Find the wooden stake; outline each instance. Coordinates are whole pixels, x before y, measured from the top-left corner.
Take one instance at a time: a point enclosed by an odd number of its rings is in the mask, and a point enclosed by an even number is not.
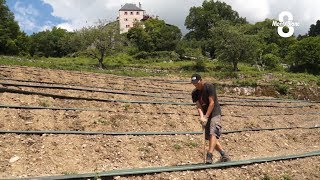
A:
[[[205,135],[205,128],[203,128],[203,138],[202,136],[203,142],[203,159],[205,165],[206,162],[206,148]]]

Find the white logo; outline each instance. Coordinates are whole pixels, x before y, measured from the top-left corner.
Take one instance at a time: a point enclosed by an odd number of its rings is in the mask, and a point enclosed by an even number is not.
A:
[[[294,33],[294,28],[295,26],[299,26],[299,23],[297,22],[293,22],[293,15],[290,13],[292,12],[284,11],[279,14],[279,22],[275,21],[273,21],[272,26],[278,26],[278,34],[282,37],[289,37],[293,35]],[[283,30],[284,26],[288,27],[289,29],[289,31],[285,33]],[[288,20],[286,21],[284,21],[284,17],[288,17]]]

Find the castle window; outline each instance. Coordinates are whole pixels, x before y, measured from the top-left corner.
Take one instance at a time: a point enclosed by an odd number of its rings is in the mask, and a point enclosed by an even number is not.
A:
[[[133,12],[130,12],[130,15],[133,15]]]
[[[130,26],[131,25],[126,25],[126,28],[129,28]]]
[[[139,12],[136,12],[136,15],[139,15]]]
[[[124,21],[128,21],[127,17],[126,19],[125,17]]]
[[[129,12],[124,12],[124,15],[127,15],[128,13]]]

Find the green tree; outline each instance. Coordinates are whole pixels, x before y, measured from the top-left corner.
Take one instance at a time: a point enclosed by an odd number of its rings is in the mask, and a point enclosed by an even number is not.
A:
[[[141,23],[136,24],[135,27],[131,28],[127,34],[127,38],[137,46],[140,51],[144,51],[148,52],[155,51],[174,51],[176,48],[182,36],[180,29],[176,26],[168,24],[165,23],[165,21],[156,19],[147,19],[143,24]]]
[[[55,27],[53,27],[52,30],[48,30],[32,34],[30,37],[31,37],[31,42],[30,53],[33,57],[33,55],[49,57],[62,57],[70,53],[68,49],[69,47],[66,46],[66,42],[65,38],[68,37],[70,32],[67,32],[67,30]]]
[[[190,8],[189,13],[185,20],[185,27],[191,31],[184,36],[188,39],[195,39],[201,42],[201,46],[203,54],[209,53],[211,57],[214,57],[215,48],[213,44],[212,39],[209,32],[211,28],[215,27],[219,21],[226,20],[231,22],[234,24],[243,24],[247,23],[245,18],[239,16],[238,12],[234,11],[231,6],[223,2],[211,0],[205,0],[200,7],[194,7]]]
[[[176,51],[179,55],[181,59],[203,58],[201,47],[201,46],[200,42],[194,39],[192,39],[186,40],[184,37],[178,44],[176,50]]]
[[[277,32],[277,28],[272,26],[273,19],[265,19],[264,21],[255,23],[252,27],[251,25],[250,28],[248,31],[249,34],[253,35],[257,35],[259,41],[264,42],[267,44],[269,44],[273,43],[278,44],[279,39],[281,38]]]
[[[199,40],[206,38],[209,34],[209,30],[215,26],[218,22],[222,20],[226,20],[235,23],[239,23],[241,24],[246,23],[246,19],[241,17],[239,17],[239,15],[236,11],[232,10],[231,6],[223,2],[211,0],[206,0],[202,3],[202,7],[194,7],[190,8],[189,13],[190,14],[186,17],[185,24],[186,28],[192,31],[189,32],[194,35],[190,36],[193,37]]]
[[[320,35],[320,20],[317,20],[316,24],[313,24],[311,25],[309,30],[308,33],[309,36],[316,36]]]
[[[234,72],[238,70],[237,66],[239,62],[252,62],[256,57],[257,46],[257,42],[254,36],[245,34],[246,30],[248,27],[244,25],[240,25],[234,26],[229,22],[225,21],[221,21],[211,30],[212,36],[214,40],[214,44],[216,48],[217,57],[220,61],[233,63],[232,64]]]
[[[20,31],[20,27],[16,21],[14,21],[14,16],[7,6],[5,0],[0,0],[0,54],[17,55],[20,53],[20,49],[24,51],[27,47],[20,47],[18,46],[23,44],[20,40],[24,38],[25,34]]]
[[[107,56],[112,54],[121,48],[123,44],[123,36],[120,35],[119,23],[117,21],[113,22],[107,24],[101,21],[96,25],[91,27],[85,28],[84,27],[81,31],[77,32],[80,33],[79,37],[81,37],[85,44],[87,48],[87,51],[91,57],[98,60],[98,64],[99,68],[103,69],[107,67],[103,64],[103,59]]]
[[[144,29],[142,25],[137,25],[129,30],[127,34],[127,38],[137,47],[139,51],[143,51],[150,52],[155,50],[155,45],[154,45],[150,36]]]
[[[305,38],[299,41],[290,47],[290,49],[289,53],[287,57],[289,61],[290,63],[291,61],[291,70],[298,72],[306,72],[314,74],[320,74],[320,36],[316,36],[318,37],[311,37]]]
[[[19,56],[20,55],[24,56],[29,55],[29,50],[31,45],[31,41],[29,36],[27,36],[27,34],[23,32],[20,32],[16,40],[15,41],[15,45],[16,43],[19,52]]]
[[[274,69],[274,68],[279,66],[281,62],[282,63],[285,63],[285,57],[288,53],[289,49],[290,46],[296,42],[296,38],[295,37],[285,38],[281,37],[277,32],[277,28],[272,26],[273,19],[265,19],[264,21],[255,23],[254,25],[249,27],[248,33],[252,35],[255,35],[259,43],[258,44],[258,55],[256,61],[256,65],[258,65],[264,69]]]

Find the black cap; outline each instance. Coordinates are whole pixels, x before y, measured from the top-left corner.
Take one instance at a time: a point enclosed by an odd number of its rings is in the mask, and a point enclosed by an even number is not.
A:
[[[194,84],[199,82],[200,79],[201,81],[201,76],[198,74],[193,74],[191,77],[191,83],[193,83]]]

